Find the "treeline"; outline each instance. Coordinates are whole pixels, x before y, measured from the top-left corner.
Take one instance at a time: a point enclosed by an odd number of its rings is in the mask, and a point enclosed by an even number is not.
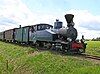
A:
[[[91,41],[91,39],[85,39],[85,41]]]
[[[89,39],[85,39],[85,41],[100,41],[100,37],[96,37],[98,38]]]
[[[90,41],[100,41],[100,37],[96,37],[98,38],[94,38]]]

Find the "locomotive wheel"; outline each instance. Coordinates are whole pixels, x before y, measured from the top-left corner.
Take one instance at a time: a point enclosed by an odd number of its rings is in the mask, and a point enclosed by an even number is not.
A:
[[[39,43],[37,41],[35,44],[36,48],[40,47],[39,46]]]
[[[82,49],[78,49],[78,54],[84,53],[84,50]]]
[[[44,48],[46,49],[50,49],[51,48],[51,44],[49,43],[44,42],[43,45]]]

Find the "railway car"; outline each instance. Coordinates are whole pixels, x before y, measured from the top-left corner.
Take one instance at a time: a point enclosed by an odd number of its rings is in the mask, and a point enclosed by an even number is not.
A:
[[[22,39],[23,28],[21,26],[19,29],[18,27],[15,31],[15,42],[20,42],[18,43],[22,42],[23,37]]]
[[[15,29],[11,29],[4,31],[4,40],[10,42],[14,42],[15,40],[15,30],[18,28],[13,28]]]
[[[0,40],[3,41],[4,39],[4,32],[0,32]]]
[[[51,35],[54,34],[56,34],[48,30],[54,27],[53,26],[48,24],[42,23],[40,24],[38,24],[31,26],[29,34],[30,39],[29,37],[30,41],[30,42],[34,43],[38,41],[51,41],[52,40],[52,36]],[[52,33],[53,34],[51,34],[51,33]]]
[[[23,29],[22,32],[22,41],[23,43],[27,43],[28,45],[29,41],[29,32],[30,26],[26,26],[21,28]]]

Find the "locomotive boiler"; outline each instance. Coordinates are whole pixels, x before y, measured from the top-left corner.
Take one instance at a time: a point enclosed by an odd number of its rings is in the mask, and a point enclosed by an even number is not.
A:
[[[64,37],[65,38],[67,38],[65,40],[75,41],[77,37],[77,31],[74,27],[74,22],[73,21],[74,15],[70,14],[66,14],[68,15],[65,15],[65,18],[67,22],[67,27],[65,28],[62,27],[62,22],[61,22],[58,20],[57,19],[54,25],[54,29],[56,29],[54,31],[58,34]]]

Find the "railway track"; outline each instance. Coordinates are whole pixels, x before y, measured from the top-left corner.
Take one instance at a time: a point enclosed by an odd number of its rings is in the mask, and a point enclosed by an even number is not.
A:
[[[86,58],[94,59],[95,60],[99,60],[100,62],[100,56],[98,56],[87,54],[82,54],[82,56],[84,56]]]

